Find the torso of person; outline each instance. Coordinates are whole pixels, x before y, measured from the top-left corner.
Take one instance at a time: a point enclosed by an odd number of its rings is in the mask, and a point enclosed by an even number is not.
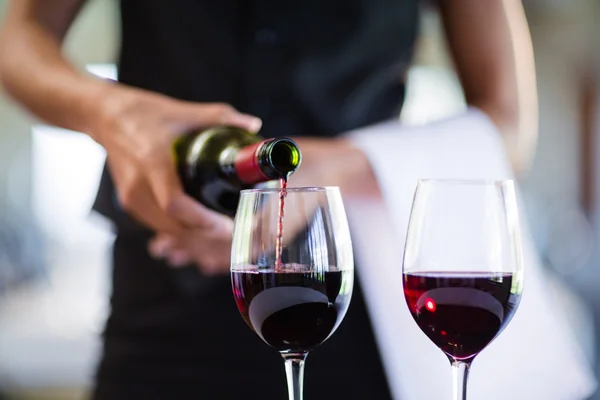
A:
[[[118,67],[119,82],[194,102],[223,102],[263,119],[262,137],[305,136],[329,137],[398,116],[403,104],[406,74],[413,53],[418,25],[418,0],[307,0],[300,2],[241,0],[121,0],[122,39]],[[121,226],[111,178],[105,169],[94,209],[116,221],[117,237],[114,246],[111,311],[104,333],[104,348],[97,378],[96,399],[126,399],[249,398],[280,399],[287,395],[283,363],[276,351],[268,347],[245,325],[234,304],[229,276],[207,278],[193,268],[176,271],[147,254],[146,245],[151,232]],[[305,395],[312,399],[339,398],[391,398],[358,278],[352,301],[345,319],[331,338],[308,356],[305,375]]]

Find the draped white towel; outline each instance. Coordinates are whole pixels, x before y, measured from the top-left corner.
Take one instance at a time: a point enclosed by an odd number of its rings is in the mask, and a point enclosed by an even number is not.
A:
[[[498,130],[488,117],[478,109],[471,107],[461,114],[435,123],[410,128],[395,120],[348,132],[348,137],[365,152],[372,165],[382,191],[382,198],[375,200],[344,198],[352,233],[357,262],[357,274],[363,285],[366,299],[387,374],[395,398],[399,400],[430,400],[451,398],[451,369],[447,358],[420,330],[410,315],[403,297],[401,275],[404,242],[415,186],[419,178],[506,179],[513,178]],[[596,388],[597,383],[589,365],[568,329],[547,289],[543,271],[526,223],[522,205],[520,200],[525,270],[524,292],[521,303],[512,321],[496,340],[475,359],[470,374],[468,393],[470,400],[578,400],[587,398]]]

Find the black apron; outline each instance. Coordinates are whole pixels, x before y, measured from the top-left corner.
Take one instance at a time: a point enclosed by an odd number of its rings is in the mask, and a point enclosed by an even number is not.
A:
[[[338,0],[297,2],[228,0],[214,1],[186,0],[121,0],[122,42],[118,68],[120,82],[182,99],[201,102],[225,102],[264,119],[260,134],[266,137],[285,136],[311,136],[330,137],[398,115],[404,98],[405,74],[412,55],[417,28],[418,0]],[[248,329],[239,314],[232,296],[230,276],[206,278],[192,266],[177,271],[150,257],[146,249],[151,233],[131,221],[118,205],[109,173],[105,170],[94,208],[114,221],[117,235],[114,247],[111,310],[104,332],[104,345],[94,391],[95,400],[148,399],[287,399],[287,390],[282,357]],[[321,346],[308,355],[305,373],[305,397],[314,400],[337,398],[366,399],[387,399],[391,397],[358,278],[348,312],[338,330]]]

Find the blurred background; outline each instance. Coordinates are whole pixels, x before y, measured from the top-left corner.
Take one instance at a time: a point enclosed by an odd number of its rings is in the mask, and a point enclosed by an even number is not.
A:
[[[0,399],[83,399],[92,379],[108,304],[110,271],[109,252],[113,237],[106,222],[90,212],[104,159],[104,150],[86,136],[41,124],[22,111],[0,92]],[[564,308],[556,311],[568,315],[570,324],[586,354],[599,372],[600,338],[600,276],[598,272],[600,225],[600,92],[600,42],[594,26],[600,19],[600,0],[524,0],[532,35],[536,60],[540,111],[539,141],[534,165],[528,174],[520,178],[529,220],[540,255],[551,279],[566,284],[554,290]],[[434,8],[424,8],[418,51],[409,75],[408,98],[400,118],[408,124],[418,124],[450,115],[464,108],[462,93],[448,58],[440,22]],[[68,35],[66,53],[80,67],[106,77],[117,77],[114,64],[119,36],[117,1],[90,0]],[[0,19],[4,13],[7,0],[0,0]]]

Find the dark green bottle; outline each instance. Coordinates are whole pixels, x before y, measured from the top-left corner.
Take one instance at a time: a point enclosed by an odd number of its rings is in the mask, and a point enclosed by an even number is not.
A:
[[[274,180],[285,179],[299,167],[302,159],[301,151],[295,142],[287,138],[277,138],[267,139],[237,127],[219,126],[190,134],[183,137],[174,144],[180,177],[185,191],[191,196],[206,206],[214,210],[233,217],[236,211],[239,198],[239,192],[244,189],[252,188],[261,183]]]

